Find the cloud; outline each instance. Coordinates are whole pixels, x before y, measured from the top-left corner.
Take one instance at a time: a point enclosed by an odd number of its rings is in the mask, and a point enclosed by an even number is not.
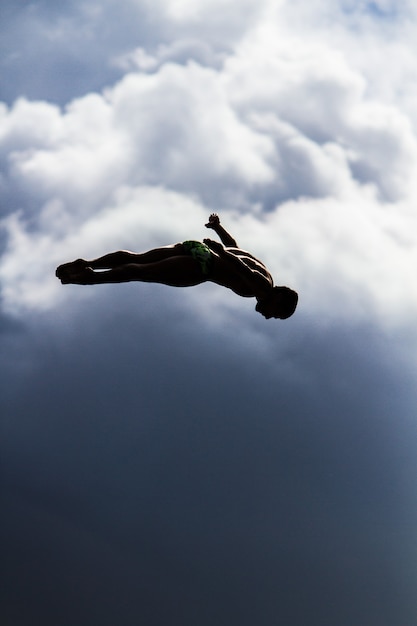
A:
[[[29,99],[44,99],[63,105],[94,90],[98,92],[115,82],[124,73],[118,60],[129,57],[134,49],[143,48],[150,57],[158,51],[170,49],[177,56],[188,45],[182,42],[203,40],[205,44],[193,45],[198,60],[208,62],[218,54],[230,49],[262,12],[264,4],[249,0],[244,0],[236,12],[234,0],[213,5],[213,0],[195,5],[185,0],[163,0],[152,2],[145,0],[127,0],[122,3],[111,0],[86,2],[78,0],[57,9],[49,0],[40,0],[21,6],[7,0],[3,5],[3,18],[1,22],[2,43],[3,97],[10,105],[18,96],[25,96]],[[34,70],[32,60],[37,59]]]
[[[397,104],[382,104],[367,97],[364,76],[349,64],[344,54],[331,55],[327,46],[279,39],[279,25],[255,28],[218,69],[189,62],[180,65],[169,59],[150,72],[130,71],[111,88],[73,100],[62,110],[51,104],[20,99],[11,107],[2,106],[0,152],[5,166],[2,184],[8,217],[2,222],[7,244],[2,266],[4,307],[9,311],[19,306],[51,306],[61,286],[53,284],[53,264],[74,256],[92,257],[122,247],[141,249],[188,238],[192,228],[196,239],[204,236],[203,224],[209,211],[225,209],[231,215],[231,228],[237,230],[239,241],[269,263],[279,282],[293,284],[304,293],[306,309],[324,314],[365,315],[370,309],[382,319],[392,315],[402,319],[405,310],[411,318],[416,305],[415,290],[403,287],[412,280],[410,273],[417,250],[408,234],[414,222],[412,210],[415,194],[414,172],[417,162],[417,144],[410,120]],[[156,233],[152,223],[163,214],[165,227]],[[28,271],[23,250],[29,251],[33,262]]]
[[[366,90],[368,76],[367,72],[359,73],[340,50],[332,51],[327,42],[321,44],[306,42],[295,36],[281,39],[279,30],[275,25],[266,24],[247,37],[235,54],[225,64],[231,102],[248,119],[254,113],[257,119],[269,116],[294,127],[293,133],[309,139],[320,147],[335,142],[344,153],[353,175],[359,182],[375,184],[383,199],[391,201],[405,196],[413,179],[417,153],[417,147],[412,121],[401,109],[399,103],[385,104],[368,97]],[[292,158],[287,154],[287,161],[297,163],[297,153]]]
[[[209,46],[207,42],[189,38],[176,40],[171,43],[158,46],[153,55],[146,52],[145,48],[139,47],[113,60],[116,67],[120,67],[126,73],[133,70],[137,70],[145,72],[153,72],[160,68],[164,64],[169,62],[181,65],[185,65],[192,61],[203,67],[220,68],[226,57],[226,53],[219,52]]]
[[[26,393],[13,396],[13,417],[20,427],[5,429],[3,441],[7,471],[8,532],[16,549],[6,551],[8,571],[6,590],[18,588],[28,602],[31,615],[52,613],[47,623],[55,623],[70,596],[68,624],[86,610],[106,624],[106,612],[147,612],[164,600],[162,612],[175,610],[188,621],[205,614],[207,603],[213,615],[226,616],[244,606],[240,623],[251,624],[258,611],[260,624],[269,624],[272,610],[294,615],[295,598],[304,597],[299,622],[304,610],[320,616],[320,623],[330,624],[329,597],[333,598],[339,614],[353,616],[365,614],[370,590],[382,601],[367,607],[370,624],[380,624],[380,610],[406,624],[408,593],[396,589],[404,580],[395,550],[406,550],[412,538],[403,513],[409,511],[407,485],[401,481],[413,457],[411,441],[405,448],[406,420],[396,412],[401,377],[399,363],[384,360],[378,333],[370,327],[357,328],[355,342],[344,328],[324,329],[313,337],[307,326],[269,334],[270,348],[275,348],[275,361],[262,355],[256,360],[237,332],[204,330],[190,309],[166,323],[167,309],[154,309],[155,289],[149,285],[148,297],[125,294],[117,313],[111,297],[96,295],[100,307],[83,306],[65,313],[52,325],[47,317],[39,318],[26,342],[33,345],[33,364],[20,379]],[[34,579],[29,566],[39,562],[34,546],[43,552],[42,568],[31,588],[24,581]],[[78,599],[88,580],[96,581],[82,610]],[[27,563],[23,582],[16,564]],[[396,437],[390,432],[393,409],[395,413]],[[30,544],[22,541],[31,522]],[[55,603],[44,602],[53,588]],[[62,578],[55,576],[65,562]],[[364,357],[362,342],[370,349]],[[282,589],[277,599],[276,580]],[[154,314],[146,319],[143,308]]]
[[[294,0],[290,2],[221,2],[88,0],[64,5],[54,2],[2,3],[4,99],[0,109],[1,211],[0,414],[2,418],[1,452],[5,498],[5,566],[8,573],[3,593],[6,620],[23,624],[125,623],[238,624],[354,624],[408,626],[415,604],[414,547],[415,408],[416,224],[415,8],[405,3],[363,3]],[[253,302],[210,284],[183,290],[149,284],[62,286],[53,274],[57,264],[81,256],[92,258],[118,248],[142,250],[208,234],[203,225],[212,210],[218,211],[239,243],[267,262],[278,284],[288,284],[300,292],[298,313],[286,322],[267,322],[254,312]]]

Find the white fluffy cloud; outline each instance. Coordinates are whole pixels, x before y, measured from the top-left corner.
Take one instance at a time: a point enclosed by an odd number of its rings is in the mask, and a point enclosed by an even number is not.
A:
[[[2,224],[6,243],[1,268],[3,308],[11,312],[23,307],[59,306],[63,291],[53,275],[53,265],[76,256],[90,257],[118,247],[141,249],[193,236],[202,238],[204,218],[212,210],[220,211],[240,242],[269,263],[279,282],[292,284],[301,291],[306,310],[327,316],[345,314],[401,317],[404,309],[414,316],[417,305],[410,268],[416,265],[415,216],[417,152],[416,119],[411,113],[411,96],[403,94],[395,87],[394,71],[386,70],[392,89],[384,88],[373,77],[377,57],[384,49],[387,40],[358,31],[352,34],[352,11],[343,6],[336,29],[344,34],[337,49],[331,25],[326,27],[324,4],[315,23],[323,35],[318,43],[297,12],[301,3],[273,5],[248,2],[248,12],[257,13],[252,28],[239,26],[245,34],[227,53],[217,53],[210,39],[199,45],[189,37],[148,49],[141,47],[113,59],[126,74],[109,88],[74,99],[63,109],[45,101],[20,100],[0,110],[0,157],[4,167],[0,188],[4,199]],[[163,4],[170,19],[203,28],[216,14],[215,2],[202,3],[197,10],[188,1],[155,4],[153,11],[159,13]],[[416,59],[412,49],[395,39],[392,26],[389,43],[399,58]],[[368,53],[368,66],[358,54],[362,41]],[[298,18],[300,34],[288,31]],[[347,17],[345,31],[340,20],[344,10]]]

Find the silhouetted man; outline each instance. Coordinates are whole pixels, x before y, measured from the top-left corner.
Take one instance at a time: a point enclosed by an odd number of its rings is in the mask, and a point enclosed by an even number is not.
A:
[[[169,246],[154,249],[144,253],[134,253],[126,251],[118,251],[90,261],[81,259],[58,266],[56,274],[63,284],[77,284],[86,285],[135,281],[166,284],[170,286],[183,287],[193,286],[209,281],[228,288],[238,295],[244,297],[255,297],[257,301],[256,310],[267,319],[274,318],[286,319],[294,313],[298,300],[298,293],[287,287],[274,287],[272,276],[264,264],[249,253],[239,248],[235,240],[223,227],[217,214],[211,214],[206,227],[214,230],[221,240],[222,244],[210,239],[204,239],[203,243],[196,241],[186,241]]]

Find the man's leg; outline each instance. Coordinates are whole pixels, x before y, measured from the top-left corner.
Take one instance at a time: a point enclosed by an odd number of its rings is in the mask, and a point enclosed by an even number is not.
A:
[[[61,278],[62,284],[78,284],[89,285],[94,284],[117,283],[135,281],[165,284],[171,286],[182,287],[193,286],[205,282],[199,264],[190,256],[177,254],[153,263],[130,263],[122,265],[106,271],[101,271],[95,272],[91,267],[87,266],[76,273],[70,274]]]
[[[117,251],[89,261],[82,259],[60,265],[56,271],[56,276],[62,280],[63,279],[70,282],[71,276],[79,273],[89,267],[93,269],[113,269],[130,264],[144,264],[153,263],[184,254],[182,244],[176,244],[168,246],[154,249],[144,253],[134,253],[127,251]]]
[[[87,266],[93,269],[112,269],[129,264],[145,264],[154,263],[184,254],[182,247],[182,244],[176,244],[158,248],[142,253],[134,253],[127,251],[119,251],[105,255],[91,261],[86,261]]]

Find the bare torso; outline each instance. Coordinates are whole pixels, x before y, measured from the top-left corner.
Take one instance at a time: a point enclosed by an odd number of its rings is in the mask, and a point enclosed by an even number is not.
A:
[[[267,291],[273,286],[273,280],[271,275],[264,264],[250,253],[239,248],[227,247],[226,251],[239,259],[245,266],[261,275],[256,285],[236,269],[236,265],[233,261],[212,251],[213,257],[213,263],[210,274],[209,280],[215,283],[228,288],[238,295],[244,297],[252,297],[261,296],[264,288]],[[260,278],[263,277],[264,281]]]

